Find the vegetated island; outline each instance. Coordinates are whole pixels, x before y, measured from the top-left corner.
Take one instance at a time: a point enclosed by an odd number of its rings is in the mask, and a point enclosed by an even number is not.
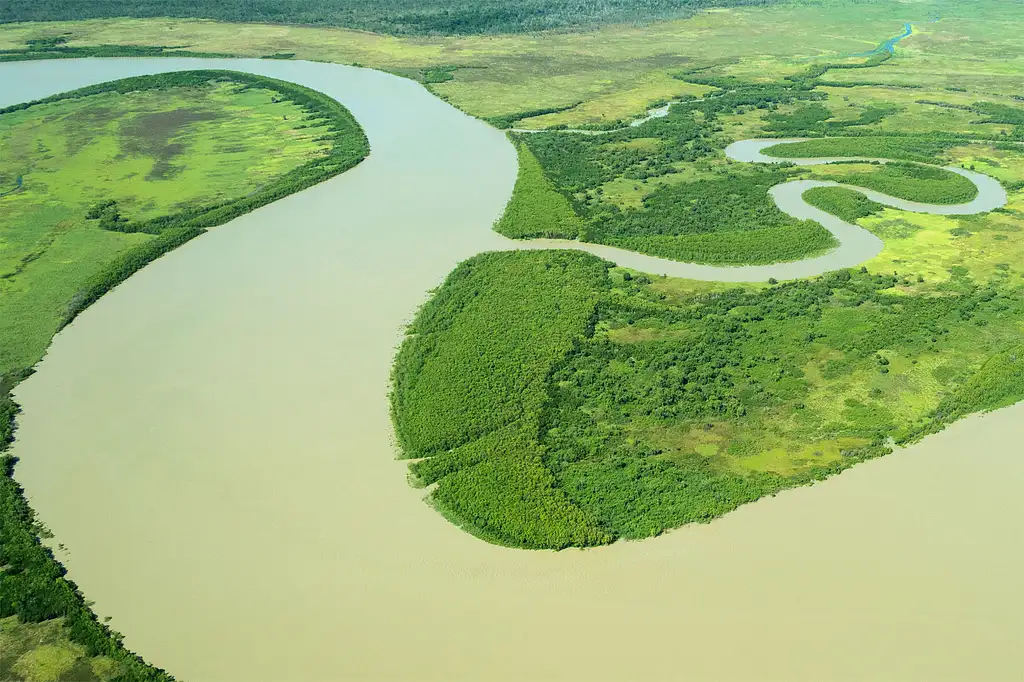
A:
[[[433,486],[428,499],[448,519],[490,542],[525,548],[561,548],[648,537],[690,522],[711,520],[749,501],[828,476],[933,432],[966,415],[1011,404],[1024,398],[1024,342],[1021,335],[1024,246],[1017,208],[977,215],[939,216],[895,211],[845,187],[815,187],[804,200],[882,237],[886,249],[863,267],[840,270],[807,280],[736,285],[650,277],[577,252],[484,253],[461,264],[415,318],[396,360],[391,405],[400,443],[416,484]],[[674,104],[666,115],[598,134],[560,130],[510,134],[520,154],[520,173],[513,198],[495,229],[511,238],[557,237],[602,243],[678,260],[729,265],[805,259],[835,246],[821,225],[788,217],[769,200],[767,189],[790,179],[813,178],[861,186],[914,202],[963,205],[978,194],[972,181],[939,167],[982,157],[1018,205],[1024,196],[1024,108],[973,105],[1012,133],[979,130],[977,120],[964,120],[964,130],[897,132],[886,129],[887,118],[902,114],[900,108],[870,103],[840,120],[821,78],[833,68],[874,68],[892,58],[887,51],[865,62],[819,65],[773,83],[689,72],[678,77],[715,88],[703,97]],[[765,150],[789,158],[854,156],[892,159],[885,165],[854,160],[815,167],[741,165],[724,158],[723,148],[750,132],[813,138]]]
[[[0,179],[18,179],[18,189],[0,197],[5,247],[0,254],[0,445],[0,669],[18,678],[41,679],[55,670],[68,680],[165,680],[171,677],[123,648],[120,636],[98,619],[41,538],[47,536],[13,477],[15,458],[3,453],[13,440],[17,409],[10,392],[41,358],[53,335],[85,308],[143,266],[212,227],[347,170],[367,156],[370,147],[360,126],[342,104],[313,90],[267,77],[227,71],[184,71],[109,82],[0,110]]]

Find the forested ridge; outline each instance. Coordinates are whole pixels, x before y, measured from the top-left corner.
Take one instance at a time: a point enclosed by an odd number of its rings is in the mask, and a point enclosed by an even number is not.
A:
[[[569,3],[559,0],[479,0],[472,2],[465,0],[6,0],[0,7],[0,23],[24,21],[51,21],[116,17],[176,17],[212,19],[234,22],[259,22],[339,26],[393,34],[482,34],[507,33],[590,26],[609,23],[631,23],[690,16],[695,11],[718,7],[775,5],[779,0],[579,0]]]
[[[915,274],[872,274],[863,269],[838,271],[814,279],[771,286],[669,296],[659,282],[618,269],[582,253],[542,251],[483,254],[460,265],[416,318],[397,358],[392,397],[393,415],[406,456],[420,458],[410,468],[422,484],[438,483],[430,498],[443,514],[488,540],[517,546],[558,548],[654,535],[686,523],[709,520],[757,498],[836,473],[860,461],[888,453],[888,442],[907,443],[969,413],[999,407],[1024,398],[1024,369],[1017,321],[1024,312],[1018,290],[997,284],[978,284],[959,270],[947,283],[931,284]],[[942,382],[944,397],[906,392],[924,377]],[[926,406],[907,411],[905,400],[923,401]]]
[[[346,108],[331,98],[308,88],[266,77],[226,71],[188,71],[130,78],[109,82],[2,109],[0,114],[26,110],[38,105],[111,92],[126,93],[153,90],[200,87],[210,82],[229,81],[245,87],[267,89],[299,106],[311,125],[327,127],[323,140],[330,143],[327,151],[239,199],[204,205],[198,203],[176,213],[142,221],[131,221],[121,215],[116,200],[103,201],[92,207],[84,218],[96,221],[101,229],[152,234],[156,237],[123,252],[95,271],[68,304],[61,321],[66,324],[103,294],[158,257],[221,223],[347,170],[363,159],[370,151],[364,132]],[[40,542],[40,527],[13,475],[16,459],[6,453],[14,437],[18,407],[10,394],[15,385],[31,373],[29,368],[20,368],[0,376],[0,490],[0,618],[16,616],[21,623],[37,623],[61,618],[71,642],[83,647],[86,658],[105,657],[113,660],[114,680],[170,680],[168,673],[149,665],[123,647],[120,635],[99,621],[51,551]],[[72,669],[75,679],[96,679],[87,667]],[[0,663],[11,664],[0,653]]]

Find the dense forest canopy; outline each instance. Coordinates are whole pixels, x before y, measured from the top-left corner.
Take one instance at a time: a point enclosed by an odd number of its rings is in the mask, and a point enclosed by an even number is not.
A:
[[[1001,276],[983,284],[958,267],[948,280],[932,282],[914,273],[874,273],[862,268],[771,286],[676,292],[676,284],[618,270],[588,254],[554,251],[487,253],[461,264],[417,317],[395,363],[392,405],[398,433],[417,483],[437,485],[430,499],[445,516],[492,542],[525,547],[564,547],[646,537],[686,523],[710,520],[759,497],[824,477],[890,451],[889,443],[910,443],[970,413],[1010,404],[1024,395],[1024,376],[1020,363],[1020,288]]]
[[[328,0],[5,0],[0,6],[0,23],[124,17],[165,17],[202,18],[236,22],[260,22],[340,26],[393,34],[485,34],[533,31],[610,23],[625,23],[684,17],[704,8],[777,4],[778,0],[517,0]]]

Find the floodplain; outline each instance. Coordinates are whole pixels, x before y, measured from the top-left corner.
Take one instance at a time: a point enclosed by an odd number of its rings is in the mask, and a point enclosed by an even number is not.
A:
[[[998,677],[1017,667],[1007,635],[1021,628],[1013,580],[1023,556],[997,539],[1016,533],[1012,452],[1022,393],[1024,156],[1020,61],[1012,3],[987,0],[984,19],[958,3],[922,2],[912,18],[892,3],[727,9],[644,27],[606,26],[583,33],[399,38],[332,29],[156,19],[19,24],[0,29],[6,50],[62,35],[70,45],[176,46],[194,52],[278,57],[245,67],[286,79],[329,66],[292,63],[299,56],[375,66],[421,81],[434,93],[492,125],[544,131],[501,134],[382,74],[345,69],[342,89],[321,71],[307,83],[340,99],[366,127],[375,154],[351,173],[255,211],[146,267],[68,327],[17,395],[25,407],[15,452],[30,499],[71,552],[60,555],[86,592],[149,661],[189,677],[316,676],[468,678],[507,662],[493,677],[521,678],[540,665],[560,679],[578,677],[596,643],[638,651],[683,645],[694,676],[720,679],[821,674]],[[821,223],[795,217],[769,192],[811,182],[798,200],[834,216],[879,243],[872,255],[827,274],[781,270],[833,254],[841,240]],[[766,151],[778,157],[858,157],[847,162],[809,166],[736,162],[725,150],[740,140],[796,136],[810,139]],[[31,678],[83,664],[73,642],[19,657],[16,675]],[[640,656],[587,669],[589,678],[671,675],[679,662]],[[405,485],[406,463],[392,461],[385,390],[401,319],[412,323],[392,371],[391,418],[414,485],[424,485],[433,510]],[[845,635],[815,639],[815,656],[794,662],[781,620],[802,631]],[[982,198],[971,172],[994,178],[1005,199],[976,213],[955,208]],[[853,185],[933,207],[934,212],[902,210],[850,189]],[[579,547],[650,536],[711,518],[651,541],[553,553],[509,549]],[[102,497],[84,513],[64,502],[84,480]],[[512,625],[500,638],[460,628],[485,617]],[[21,196],[14,171],[4,170],[0,202]],[[323,154],[314,136],[298,131],[299,156]],[[452,671],[451,634],[474,645]],[[105,196],[81,207],[118,225]],[[913,28],[892,50],[877,50],[905,21]],[[384,94],[410,103],[405,113],[369,101]],[[34,637],[0,621],[5,643]],[[413,655],[406,665],[386,645],[397,637]],[[251,648],[251,641],[290,642],[289,652]],[[388,207],[373,199],[374,178],[389,187]],[[892,654],[897,638],[906,651],[929,651],[927,660]],[[147,552],[131,553],[126,537],[147,537]],[[531,653],[513,660],[503,653],[520,640]],[[96,680],[113,676],[105,661],[91,661]],[[149,240],[148,233],[107,231],[114,238]],[[352,650],[331,658],[339,632]],[[415,317],[412,311],[460,260]],[[647,254],[639,270],[623,249]],[[126,571],[106,574],[113,553]],[[732,624],[725,640],[708,623]],[[738,640],[752,656],[729,656]],[[926,626],[906,614],[932,614]]]

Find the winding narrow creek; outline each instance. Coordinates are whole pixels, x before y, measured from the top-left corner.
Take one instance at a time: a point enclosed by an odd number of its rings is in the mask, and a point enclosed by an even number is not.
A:
[[[1024,499],[1019,494],[1024,410],[1019,406],[962,422],[914,447],[857,467],[836,478],[751,504],[711,524],[687,527],[656,539],[583,551],[529,552],[488,545],[457,529],[431,510],[405,482],[405,463],[395,460],[385,392],[391,363],[405,321],[457,262],[481,251],[514,246],[489,229],[509,197],[516,175],[516,154],[501,132],[460,113],[413,82],[371,70],[292,61],[160,59],[0,63],[0,106],[115,78],[189,68],[226,68],[265,74],[318,89],[342,101],[366,129],[372,154],[352,171],[223,225],[160,259],[103,298],[58,335],[36,374],[19,386],[18,476],[38,513],[70,551],[64,558],[72,577],[138,653],[185,680],[864,679],[1008,679],[1018,676],[1024,662],[1017,640],[1024,627]],[[611,249],[586,248],[625,264],[658,272]]]

